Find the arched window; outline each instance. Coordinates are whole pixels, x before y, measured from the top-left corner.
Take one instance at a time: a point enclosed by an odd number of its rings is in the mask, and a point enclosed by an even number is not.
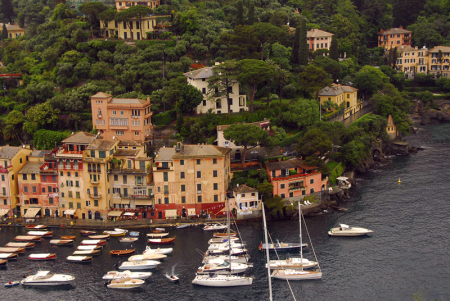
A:
[[[96,172],[96,164],[92,164],[93,170],[91,171]]]
[[[70,168],[70,159],[66,159],[66,169],[69,168]]]

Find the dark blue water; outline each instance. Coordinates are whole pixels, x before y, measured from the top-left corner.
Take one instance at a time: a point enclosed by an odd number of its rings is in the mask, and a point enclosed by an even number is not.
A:
[[[424,146],[425,150],[410,156],[396,157],[384,166],[358,178],[356,187],[352,188],[351,197],[340,206],[349,210],[342,212],[331,211],[305,219],[323,272],[322,280],[291,282],[292,289],[297,300],[412,300],[416,297],[422,300],[450,300],[449,220],[450,204],[449,196],[450,144],[450,125],[422,127],[417,134],[407,138],[411,145]],[[3,300],[122,300],[126,299],[143,300],[268,300],[267,272],[264,268],[265,256],[256,250],[263,237],[261,223],[243,223],[239,228],[250,250],[254,267],[249,274],[255,276],[254,286],[237,288],[211,288],[193,287],[191,282],[202,258],[194,249],[205,250],[212,233],[202,231],[200,227],[192,227],[178,230],[170,229],[170,236],[177,235],[175,243],[167,246],[174,247],[174,252],[159,266],[143,288],[130,291],[119,291],[106,288],[101,278],[107,271],[115,269],[114,265],[124,259],[109,256],[109,250],[129,248],[131,244],[120,243],[117,238],[111,238],[101,255],[94,258],[92,264],[67,264],[65,259],[84,238],[75,231],[64,229],[54,229],[55,236],[77,234],[75,247],[52,247],[47,238],[16,261],[11,261],[6,270],[0,270],[1,295]],[[66,272],[76,276],[76,286],[69,289],[15,287],[8,289],[2,287],[6,281],[22,279],[23,275],[33,274],[41,268],[60,273]],[[283,241],[298,242],[298,220],[267,223],[273,238]],[[328,237],[327,230],[339,223],[362,226],[375,231],[370,237],[352,238]],[[294,300],[285,281],[273,280],[274,300]],[[58,260],[49,262],[34,262],[27,259],[29,252],[47,252],[57,252]],[[3,227],[0,232],[0,246],[3,246],[17,235],[25,234],[24,229]],[[180,284],[173,284],[163,276],[175,266],[175,273],[180,276]],[[139,243],[134,245],[140,254],[145,248],[145,239],[142,233]],[[310,251],[305,257],[314,259]]]

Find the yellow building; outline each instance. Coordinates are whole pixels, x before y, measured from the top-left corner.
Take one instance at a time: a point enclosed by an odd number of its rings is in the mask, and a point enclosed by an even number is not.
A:
[[[106,219],[110,206],[111,192],[111,182],[108,175],[110,162],[112,161],[114,152],[116,152],[119,142],[118,140],[110,140],[96,139],[89,145],[83,153],[83,170],[82,179],[84,183],[86,197],[75,204],[73,203],[69,203],[69,209],[77,209],[77,214],[78,218],[84,218]]]
[[[146,39],[147,36],[146,33],[155,31],[156,26],[159,23],[158,18],[171,18],[171,15],[150,15],[152,16],[143,17],[140,23],[138,19],[133,19],[131,23],[129,22],[123,22],[113,21],[107,22],[105,27],[105,22],[100,22],[100,27],[102,32],[104,31],[106,37],[112,37],[116,36],[122,39],[127,40],[139,40]]]
[[[152,1],[136,1],[120,0],[116,0],[116,5],[117,11],[121,11],[129,8],[133,6],[139,5],[143,5],[153,9],[159,6],[160,4],[160,0]]]
[[[318,99],[319,103],[323,106],[326,101],[331,101],[339,107],[342,105],[344,106],[344,120],[362,109],[363,106],[363,102],[357,98],[357,91],[359,90],[353,87],[344,85],[334,84],[333,83],[331,87],[326,87],[318,92]]]
[[[391,139],[395,139],[397,136],[397,131],[396,126],[391,115],[389,115],[387,124],[386,131],[388,135]]]
[[[396,67],[397,71],[404,72],[405,74],[405,78],[408,79],[414,78],[414,74],[419,73],[428,73],[429,68],[428,64],[429,60],[428,55],[428,49],[425,47],[421,48],[417,47],[412,47],[408,45],[406,46],[401,46],[397,48],[397,58]]]
[[[153,169],[154,179],[155,208],[158,219],[167,218],[184,217],[204,214],[207,212],[215,216],[223,210],[227,190],[231,180],[230,167],[230,149],[212,145],[184,145],[179,141],[176,147],[170,148],[161,148],[157,155]]]
[[[7,23],[6,26],[7,31],[8,33],[8,37],[11,38],[17,38],[25,35],[25,30],[19,27],[20,26],[12,25]],[[3,23],[0,23],[0,34],[3,30]]]
[[[0,146],[0,189],[1,187],[0,196],[0,217],[6,216],[11,217],[14,215],[20,216],[20,202],[18,185],[18,181],[17,179],[19,170],[28,162],[28,157],[32,151],[28,145],[22,147]]]
[[[450,46],[436,46],[428,51],[428,72],[436,75],[436,77],[442,76],[446,78],[450,78]]]

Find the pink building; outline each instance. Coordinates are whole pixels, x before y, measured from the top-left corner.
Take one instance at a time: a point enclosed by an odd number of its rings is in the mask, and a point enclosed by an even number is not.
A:
[[[386,49],[394,48],[395,47],[399,47],[403,45],[411,45],[412,31],[405,30],[403,27],[398,28],[392,28],[385,31],[382,28],[378,34],[378,47],[383,47]]]
[[[278,195],[285,199],[289,199],[294,198],[298,199],[304,196],[318,192],[325,188],[328,179],[322,180],[322,175],[318,168],[304,165],[302,160],[296,158],[285,161],[271,162],[266,163],[266,170],[270,181],[274,187],[273,190],[273,195]]]
[[[93,126],[97,129],[103,138],[109,140],[113,139],[139,141],[144,141],[150,138],[152,128],[151,119],[152,113],[150,107],[150,97],[145,100],[134,98],[113,98],[112,95],[103,92],[99,92],[91,97],[91,105]]]

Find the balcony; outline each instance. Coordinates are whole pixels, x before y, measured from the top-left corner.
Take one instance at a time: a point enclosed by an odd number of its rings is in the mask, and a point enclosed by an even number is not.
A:
[[[100,184],[99,180],[97,179],[90,179],[90,183],[93,184],[97,185]]]
[[[60,150],[56,153],[56,157],[59,158],[63,158],[61,157],[68,158],[83,158],[83,151],[67,151],[63,149],[64,150]]]
[[[97,115],[100,120],[102,118],[102,114],[99,114]]]
[[[102,197],[102,195],[101,194],[97,194],[89,193],[89,197],[93,199],[101,199]]]

